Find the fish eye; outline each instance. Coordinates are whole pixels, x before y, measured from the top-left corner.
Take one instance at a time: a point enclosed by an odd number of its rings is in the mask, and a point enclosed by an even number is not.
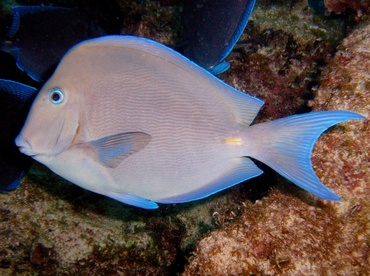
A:
[[[58,88],[53,88],[49,93],[49,100],[54,104],[58,104],[62,103],[64,99],[64,95],[62,91]]]

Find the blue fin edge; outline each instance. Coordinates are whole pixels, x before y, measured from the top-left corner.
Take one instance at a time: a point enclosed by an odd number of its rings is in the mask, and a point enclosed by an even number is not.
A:
[[[230,41],[230,42],[226,48],[221,52],[219,60],[220,62],[224,60],[230,53],[239,39],[243,32],[246,26],[253,11],[255,4],[256,0],[250,0],[245,9],[244,13],[241,18],[242,18]]]
[[[20,183],[25,174],[25,171],[21,171],[16,179],[8,185],[6,185],[6,189],[4,186],[0,191],[0,192],[4,192],[4,193],[13,191],[14,190],[20,187]],[[2,184],[1,186],[3,186]]]
[[[20,23],[20,14],[16,11],[16,7],[11,8],[11,9],[13,13],[13,19],[10,26],[8,31],[7,34],[8,37],[12,37],[16,34],[19,29]]]
[[[8,93],[13,95],[21,99],[26,101],[30,101],[35,94],[37,93],[37,89],[33,87],[17,82],[11,80],[1,79],[0,80],[0,91]]]
[[[342,199],[323,184],[316,175],[312,167],[311,159],[311,155],[315,142],[326,129],[336,124],[349,120],[363,120],[367,118],[357,113],[347,111],[320,111],[304,114],[291,116],[274,121],[258,124],[250,128],[257,130],[256,134],[264,132],[264,136],[259,142],[260,152],[255,152],[255,156],[251,156],[266,164],[290,181],[307,191],[323,199],[328,200],[341,201]]]
[[[209,72],[213,74],[213,75],[217,75],[222,73],[226,71],[230,68],[230,63],[225,61],[222,62],[209,69]]]
[[[110,193],[105,193],[104,195],[111,198],[123,203],[134,206],[146,209],[157,209],[158,207],[158,205],[154,202],[153,201],[138,197],[126,194]]]

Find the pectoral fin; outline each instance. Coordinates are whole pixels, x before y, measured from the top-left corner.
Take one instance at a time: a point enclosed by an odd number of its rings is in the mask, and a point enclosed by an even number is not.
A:
[[[145,133],[141,132],[131,132],[127,133],[121,133],[109,136],[96,140],[89,142],[88,146],[93,149],[96,159],[102,164],[107,167],[114,168],[118,166],[124,159],[133,154],[141,150],[148,144],[151,139],[151,136]]]

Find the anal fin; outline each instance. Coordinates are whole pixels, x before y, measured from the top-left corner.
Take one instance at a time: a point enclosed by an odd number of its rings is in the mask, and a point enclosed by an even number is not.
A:
[[[258,168],[250,158],[244,157],[239,157],[232,160],[234,163],[228,171],[221,176],[215,179],[208,184],[198,189],[188,193],[162,199],[156,201],[162,203],[179,203],[192,201],[204,198],[235,185],[254,177],[256,177],[264,172]]]
[[[104,194],[104,195],[120,202],[130,205],[146,209],[157,209],[158,207],[158,205],[154,202],[153,201],[138,197],[126,194],[110,193],[109,193]]]

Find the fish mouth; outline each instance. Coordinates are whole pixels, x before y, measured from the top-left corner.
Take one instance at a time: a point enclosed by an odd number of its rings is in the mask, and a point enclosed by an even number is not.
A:
[[[21,146],[19,147],[18,147],[20,152],[23,154],[28,155],[26,156],[34,157],[38,155],[39,154],[34,153],[31,149]]]
[[[21,153],[27,155],[31,157],[38,155],[38,153],[33,150],[32,149],[31,145],[25,139],[20,136],[17,136],[15,140],[15,143]]]

